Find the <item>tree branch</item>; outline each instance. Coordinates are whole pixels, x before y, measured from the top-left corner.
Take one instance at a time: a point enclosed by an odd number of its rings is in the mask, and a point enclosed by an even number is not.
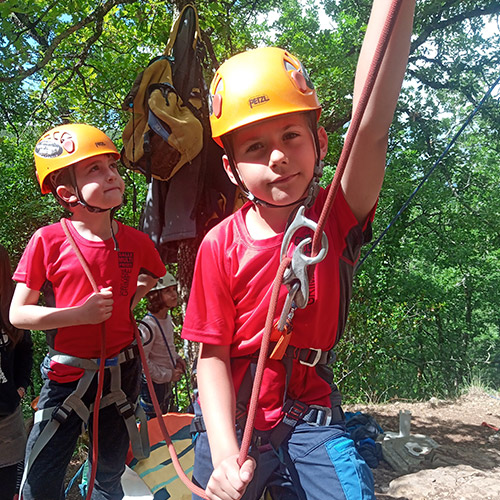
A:
[[[95,22],[97,26],[101,25],[101,31],[97,37],[93,36],[88,40],[96,41],[102,32],[102,27],[103,19],[110,10],[117,5],[134,3],[137,0],[110,0],[99,7],[92,13],[54,38],[53,42],[49,45],[42,59],[30,69],[20,72],[14,77],[1,77],[0,82],[22,81],[43,68],[51,59],[53,54],[61,42],[82,28],[90,24]],[[89,49],[91,45],[87,45],[85,50],[81,57],[87,57]]]
[[[458,14],[447,19],[433,23],[429,23],[422,31],[415,41],[411,44],[410,53],[411,54],[419,47],[424,44],[433,32],[442,30],[452,25],[460,23],[467,19],[471,19],[487,15],[491,15],[500,13],[500,4],[497,2],[492,2],[490,5],[483,8],[478,8]],[[445,4],[439,12],[439,18],[443,11],[449,7]]]

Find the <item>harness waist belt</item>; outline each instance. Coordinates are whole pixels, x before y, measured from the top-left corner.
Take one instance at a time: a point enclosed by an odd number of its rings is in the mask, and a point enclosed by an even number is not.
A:
[[[328,350],[324,351],[316,348],[301,348],[290,345],[285,349],[284,358],[296,359],[300,364],[311,367],[333,363],[336,358],[335,352],[332,350]],[[269,352],[272,352],[277,343],[275,342],[270,342]],[[258,359],[259,352],[256,352],[249,356],[251,359]]]
[[[49,346],[49,356],[52,361],[86,370],[98,371],[101,358],[83,358],[60,352]],[[122,350],[114,357],[108,358],[104,360],[105,366],[106,367],[116,366],[137,357],[139,353],[139,349],[136,343],[134,342]]]
[[[297,407],[297,402],[292,400],[289,409],[285,415],[289,417],[296,422],[301,420],[313,426],[326,426],[331,424],[340,423],[345,420],[344,412],[340,406],[332,408],[315,405],[307,405],[302,403],[304,411],[302,413]],[[190,432],[193,434],[206,431],[204,420],[202,415],[198,415],[193,418],[190,427]],[[273,430],[264,432],[273,432]]]

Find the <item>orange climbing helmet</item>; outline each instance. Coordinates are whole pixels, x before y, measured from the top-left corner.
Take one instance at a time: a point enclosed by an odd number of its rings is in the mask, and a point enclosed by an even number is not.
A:
[[[109,137],[100,130],[92,126],[84,124],[64,124],[56,127],[43,134],[35,146],[34,155],[37,178],[43,195],[52,191],[45,181],[49,174],[85,159],[102,154],[110,154],[119,159],[120,155],[117,149]]]
[[[318,120],[321,108],[313,85],[306,71],[298,59],[287,51],[276,47],[266,47],[251,50],[235,55],[222,64],[215,74],[210,87],[212,106],[210,119],[212,131],[212,136],[217,143],[222,146],[221,136],[233,131],[238,128],[261,120],[293,112],[316,111]]]

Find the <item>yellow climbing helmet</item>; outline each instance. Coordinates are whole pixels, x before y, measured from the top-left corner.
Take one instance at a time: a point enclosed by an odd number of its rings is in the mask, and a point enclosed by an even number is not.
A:
[[[34,155],[37,178],[43,195],[52,191],[45,181],[49,174],[85,159],[102,154],[110,154],[119,159],[120,155],[117,149],[109,137],[100,130],[92,126],[84,124],[64,124],[56,127],[43,134],[35,146]]]
[[[292,112],[316,111],[318,120],[321,109],[316,93],[307,73],[299,60],[287,51],[276,47],[266,47],[251,50],[233,56],[220,66],[213,79],[210,88],[212,106],[210,119],[212,131],[212,136],[217,143],[222,146],[221,136],[243,126],[268,118]]]

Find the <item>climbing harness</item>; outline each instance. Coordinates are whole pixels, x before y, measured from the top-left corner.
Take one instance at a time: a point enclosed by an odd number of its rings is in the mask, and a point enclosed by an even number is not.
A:
[[[483,105],[487,98],[491,95],[493,91],[500,82],[500,75],[497,78],[471,113],[467,117],[463,124],[450,141],[442,153],[434,163],[433,165],[425,175],[406,201],[381,234],[371,246],[361,260],[357,264],[356,271],[360,268],[385,235],[398,219],[427,180],[449,151],[465,129]]]
[[[99,410],[113,404],[124,420],[131,442],[133,453],[136,458],[147,458],[149,454],[149,444],[147,430],[145,413],[140,405],[130,403],[120,386],[120,365],[137,357],[138,351],[137,345],[133,344],[119,353],[116,357],[102,360],[98,358],[92,359],[80,358],[62,353],[49,347],[49,356],[51,361],[85,370],[84,374],[78,381],[76,389],[58,406],[41,409],[36,412],[34,419],[35,424],[48,421],[33,447],[26,465],[22,483],[24,485],[28,472],[41,451],[57,431],[61,424],[65,423],[73,411],[84,423],[88,422],[90,415],[94,412],[94,421],[98,419],[94,404],[87,407],[82,398],[87,391],[101,365],[110,372],[110,392],[101,398]],[[136,424],[137,419],[141,422],[140,432]]]

